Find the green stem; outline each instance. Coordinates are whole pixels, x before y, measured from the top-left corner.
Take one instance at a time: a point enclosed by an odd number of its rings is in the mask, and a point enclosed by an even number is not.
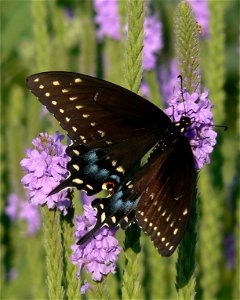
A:
[[[190,94],[199,90],[200,85],[199,64],[199,34],[197,30],[196,23],[190,6],[187,2],[182,2],[177,6],[176,17],[176,22],[175,26],[176,30],[176,49],[180,73],[183,79],[183,86]],[[195,291],[195,262],[196,232],[196,228],[198,216],[197,190],[196,188],[193,198],[193,205],[187,227],[184,235],[179,247],[178,252],[176,284],[179,299],[194,299]],[[197,177],[197,173],[193,176]]]
[[[144,23],[144,13],[145,11],[144,2],[140,0],[134,1],[128,0],[128,37],[126,51],[127,51],[126,60],[126,67],[125,76],[128,88],[135,93],[139,93],[142,76],[142,53],[143,45]],[[140,275],[139,271],[140,257],[140,230],[137,225],[133,224],[126,231],[124,247],[125,261],[125,268],[123,276],[123,282],[122,293],[123,299],[138,299],[140,290]]]
[[[96,73],[96,42],[95,29],[93,21],[93,14],[92,10],[91,1],[83,1],[79,4],[81,4],[81,9],[79,9],[79,12],[81,20],[80,46],[81,47],[80,51],[79,64],[79,70],[83,73],[91,75],[95,75]]]
[[[162,108],[163,108],[163,105],[160,93],[159,85],[157,81],[157,76],[156,71],[148,71],[144,73],[144,78],[146,82],[148,85],[150,93],[150,98],[151,102],[157,106],[157,107]]]
[[[220,279],[221,279],[220,268],[222,261],[222,250],[223,231],[219,229],[223,227],[224,206],[226,191],[226,187],[224,186],[223,175],[224,159],[227,164],[231,164],[227,156],[223,142],[221,133],[218,138],[218,142],[212,155],[212,162],[210,166],[204,169],[200,177],[199,183],[201,190],[201,215],[200,238],[199,242],[200,248],[201,277],[200,282],[203,292],[204,299],[212,299],[217,297],[221,288]],[[225,38],[224,25],[224,16],[228,1],[209,1],[209,5],[210,21],[209,25],[210,37],[208,44],[208,52],[206,58],[208,70],[206,73],[206,81],[208,85],[210,97],[214,105],[214,117],[217,124],[222,124],[225,117],[224,112],[224,100],[225,96],[223,87],[225,78],[225,65],[224,42]],[[209,253],[214,253],[214,255],[209,255]],[[234,151],[232,148],[230,151]]]
[[[70,208],[67,215],[63,217],[61,215],[62,233],[63,246],[64,258],[64,264],[65,276],[66,284],[65,282],[67,299],[69,300],[73,300],[78,298],[79,294],[79,280],[77,280],[76,275],[76,270],[77,272],[76,266],[72,263],[70,259],[71,251],[71,246],[74,244],[75,240],[75,230],[73,222],[74,213],[74,209]]]
[[[41,208],[43,225],[44,240],[44,244],[46,253],[47,279],[48,293],[49,299],[64,299],[63,274],[63,251],[61,234],[60,217],[60,213],[55,210],[49,210],[46,206]]]
[[[49,63],[51,69],[67,70],[68,63],[67,56],[67,49],[66,28],[65,30],[66,25],[64,15],[64,10],[60,8],[59,7],[56,2],[58,1],[54,0],[48,1],[49,2],[51,14],[51,18],[53,25],[53,39],[51,43],[51,59]]]

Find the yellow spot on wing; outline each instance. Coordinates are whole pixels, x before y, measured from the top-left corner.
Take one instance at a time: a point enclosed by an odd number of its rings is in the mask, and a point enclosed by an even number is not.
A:
[[[118,161],[114,160],[112,162],[112,166],[116,166],[117,162]]]
[[[80,154],[81,153],[77,150],[73,150],[73,151],[78,157]]]
[[[125,172],[122,166],[120,166],[116,168],[117,171],[121,173],[124,173]]]
[[[83,116],[82,114],[83,118],[87,118],[91,115],[87,114],[83,114]]]
[[[79,78],[76,78],[74,81],[75,83],[79,83],[83,81]]]
[[[74,164],[73,163],[73,168],[78,171],[80,170],[78,169],[80,169],[78,165]]]
[[[106,214],[104,213],[102,213],[101,218],[101,222],[103,222],[106,218]]]
[[[82,184],[84,182],[80,179],[78,178],[74,178],[76,179],[73,179],[73,182],[78,184]]]
[[[86,187],[87,187],[91,190],[93,190],[93,187],[91,185],[87,184]]]
[[[105,136],[105,132],[101,130],[97,130],[97,132],[102,136],[100,137],[104,137]]]
[[[59,81],[53,81],[53,85],[55,86],[60,85]]]

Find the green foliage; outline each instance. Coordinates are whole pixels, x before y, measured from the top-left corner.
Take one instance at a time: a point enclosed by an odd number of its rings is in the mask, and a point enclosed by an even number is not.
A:
[[[46,207],[41,208],[42,215],[43,227],[44,239],[44,243],[46,254],[47,279],[48,293],[49,299],[63,299],[65,293],[63,269],[63,255],[62,234],[60,222],[60,213],[54,210],[50,210]]]
[[[143,39],[143,32],[144,34],[143,26],[145,10],[143,1],[128,1],[128,36],[126,50],[126,68],[125,75],[128,88],[134,92],[139,94],[142,75],[142,61]],[[124,244],[125,266],[123,277],[122,295],[124,299],[135,299],[139,298],[140,292],[140,274],[139,270],[140,258],[140,228],[133,223],[126,231],[126,236]]]
[[[180,73],[183,79],[183,86],[186,86],[189,93],[195,92],[199,87],[200,82],[199,65],[199,57],[200,53],[199,44],[199,34],[196,27],[196,23],[190,5],[184,2],[183,2],[178,5],[176,12],[176,43],[177,55],[180,68]],[[196,229],[198,217],[198,213],[197,190],[195,192],[193,205],[187,228],[179,247],[178,252],[178,258],[176,267],[177,271],[176,284],[179,299],[193,299],[195,294],[195,258],[196,252],[195,250],[197,237],[196,236]],[[198,177],[196,173],[194,177]]]
[[[174,47],[180,62],[179,69],[184,79],[184,84],[191,93],[202,84],[201,78],[197,76],[200,64],[203,77],[204,87],[208,88],[215,107],[213,111],[216,123],[220,125],[225,124],[229,126],[229,132],[218,131],[219,140],[212,158],[212,163],[200,172],[198,183],[200,214],[197,207],[193,210],[186,234],[178,251],[171,258],[162,258],[154,247],[149,238],[140,232],[138,228],[130,228],[125,237],[122,231],[117,232],[120,245],[124,246],[124,252],[120,255],[116,275],[111,274],[100,283],[93,282],[94,289],[87,292],[86,297],[79,294],[80,281],[74,276],[78,269],[70,262],[71,246],[74,242],[74,214],[79,213],[79,200],[75,193],[74,205],[75,211],[67,217],[60,217],[59,212],[42,209],[42,231],[32,238],[24,235],[25,223],[18,221],[12,224],[4,213],[8,195],[13,192],[26,199],[26,195],[20,183],[23,173],[18,163],[25,155],[25,148],[31,147],[31,140],[43,131],[53,131],[58,127],[54,119],[48,114],[44,115],[40,104],[25,88],[25,78],[30,74],[52,69],[78,71],[92,75],[96,74],[139,93],[142,76],[142,62],[144,2],[119,0],[119,5],[122,39],[118,41],[108,38],[100,43],[96,38],[96,28],[92,1],[46,1],[38,1],[32,0],[19,3],[15,1],[1,1],[1,36],[2,40],[1,53],[2,88],[1,107],[1,142],[0,146],[1,162],[1,230],[0,235],[2,242],[0,254],[1,264],[1,299],[184,299],[240,299],[239,282],[239,241],[235,243],[235,263],[233,269],[227,267],[223,236],[230,232],[239,237],[239,185],[237,179],[239,175],[239,148],[237,144],[239,113],[239,100],[237,96],[239,81],[237,46],[237,1],[209,1],[210,23],[210,37],[204,41],[197,35],[196,24],[188,4],[182,1],[174,15],[177,5],[176,1],[152,1],[151,9],[159,15],[163,24],[164,47],[159,56],[159,69],[172,56]],[[155,70],[144,73],[144,77],[149,86],[151,101],[158,106],[163,106],[159,92],[158,72]],[[127,41],[124,30],[127,17],[129,24],[129,35]],[[196,229],[197,218],[199,237],[195,256]],[[16,270],[16,278],[10,280],[9,272]],[[67,17],[66,11],[71,7],[74,17]],[[173,43],[174,25],[176,38]],[[199,51],[201,45],[201,57]]]

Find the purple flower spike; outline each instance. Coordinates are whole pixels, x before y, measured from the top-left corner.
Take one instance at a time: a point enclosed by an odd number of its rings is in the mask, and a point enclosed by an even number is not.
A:
[[[7,205],[5,209],[5,213],[9,218],[12,223],[17,219],[18,213],[20,202],[21,201],[17,195],[13,193],[9,195],[7,201]]]
[[[118,12],[118,2],[115,0],[94,0],[94,6],[96,13],[95,21],[98,26],[97,33],[97,37],[101,40],[105,37],[109,37],[116,40],[120,40],[120,22]]]
[[[149,16],[145,18],[144,23],[144,38],[143,59],[143,69],[148,71],[155,68],[157,60],[156,54],[161,50],[163,46],[162,39],[162,25],[155,14],[154,16]]]
[[[39,210],[37,206],[25,201],[24,200],[21,204],[19,215],[19,219],[26,220],[28,227],[26,234],[29,235],[33,235],[40,229],[41,225],[41,220]]]
[[[142,81],[141,84],[141,92],[143,97],[148,99],[150,96],[149,86],[148,86],[146,82]]]
[[[95,281],[101,281],[104,275],[106,276],[109,273],[115,273],[116,264],[121,248],[118,244],[118,242],[113,236],[116,230],[111,230],[105,227],[104,227],[97,232],[97,233],[93,235],[92,239],[83,245],[79,246],[80,245],[75,244],[71,247],[73,251],[71,258],[72,263],[78,266],[77,278],[79,278],[80,274],[84,267],[85,267],[88,273],[92,274],[92,279]],[[76,235],[77,241],[85,234],[95,226],[96,220],[96,212],[91,205],[88,200],[84,199],[85,204],[83,206],[84,212],[82,216],[76,216]]]
[[[210,159],[209,155],[213,150],[213,148],[216,143],[216,139],[217,133],[213,129],[213,115],[211,109],[213,106],[208,98],[208,90],[201,94],[196,93],[190,94],[184,90],[184,102],[180,91],[173,96],[169,103],[169,108],[166,109],[165,112],[171,119],[172,121],[177,122],[180,120],[181,116],[187,115],[192,121],[192,125],[185,134],[189,141],[194,155],[195,161],[195,169],[201,169],[205,163],[210,163]]]
[[[98,26],[97,33],[98,40],[102,40],[105,36],[116,40],[120,40],[121,36],[120,31],[120,22],[118,10],[118,0],[94,0],[94,6],[96,13],[95,22]],[[156,54],[160,51],[163,46],[162,39],[162,25],[155,14],[152,16],[147,16],[144,21],[144,37],[143,60],[143,70],[150,70],[155,68],[157,59]],[[127,23],[125,27],[126,33],[128,30]]]
[[[179,86],[177,82],[177,78],[179,74],[178,66],[177,65],[177,61],[174,59],[173,59],[168,66],[166,66],[160,69],[159,77],[160,81],[160,86],[162,97],[167,104],[169,100],[170,101],[174,94],[179,91]]]
[[[36,148],[26,150],[27,158],[22,159],[20,163],[22,167],[27,173],[22,179],[22,183],[29,192],[29,198],[31,203],[37,205],[47,205],[50,210],[56,207],[66,215],[67,213],[67,209],[71,203],[68,197],[68,192],[65,190],[48,197],[48,195],[60,182],[67,174],[66,165],[68,161],[68,157],[65,153],[66,146],[62,146],[61,142],[64,137],[57,132],[53,137],[46,133],[42,133],[35,139],[31,142]]]
[[[188,0],[192,8],[194,14],[197,21],[201,26],[202,28],[202,32],[201,37],[202,35],[205,39],[206,38],[209,36],[209,15],[208,4],[208,0]]]
[[[13,224],[17,219],[19,220],[23,220],[27,222],[27,230],[26,234],[29,235],[33,235],[38,231],[41,226],[41,221],[39,212],[38,207],[28,202],[21,199],[15,194],[10,194],[8,197],[8,203],[5,209],[5,213],[9,216],[10,220]]]

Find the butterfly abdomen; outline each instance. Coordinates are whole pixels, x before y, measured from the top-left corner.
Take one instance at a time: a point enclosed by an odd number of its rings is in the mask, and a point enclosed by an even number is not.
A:
[[[186,131],[191,125],[191,121],[189,117],[187,117],[183,116],[180,120],[179,122],[172,122],[156,145],[153,149],[151,154],[150,157],[156,156],[174,146],[174,144],[177,140],[183,136]]]

